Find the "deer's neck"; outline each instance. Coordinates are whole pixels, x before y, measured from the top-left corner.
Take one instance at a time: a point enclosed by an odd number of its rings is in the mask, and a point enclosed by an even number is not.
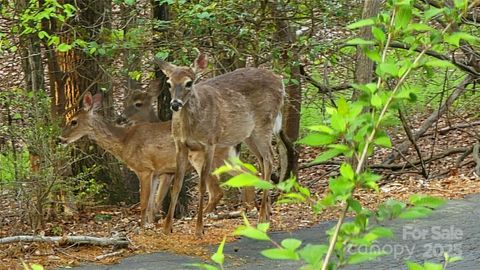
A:
[[[121,127],[116,126],[109,122],[105,120],[100,118],[96,118],[93,123],[93,132],[90,136],[91,139],[95,140],[100,147],[121,159],[122,152],[125,147],[124,143],[124,139],[127,133],[127,128]]]

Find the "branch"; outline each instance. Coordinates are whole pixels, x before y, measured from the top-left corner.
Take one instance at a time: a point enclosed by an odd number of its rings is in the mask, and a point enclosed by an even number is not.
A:
[[[342,84],[335,86],[328,86],[319,82],[311,77],[306,71],[304,66],[300,64],[300,73],[305,79],[308,82],[318,89],[320,93],[327,94],[328,96],[332,92],[346,90],[352,88],[352,85],[348,83]]]
[[[479,125],[480,125],[480,121],[476,121],[474,122],[468,123],[445,127],[437,130],[437,133],[441,135],[444,135],[453,130],[461,129],[466,128],[473,127]],[[421,137],[429,136],[434,134],[434,132],[428,132],[424,134]]]
[[[446,55],[444,55],[432,50],[428,50],[424,53],[432,57],[442,60],[448,61],[450,62],[460,69],[468,73],[477,77],[479,77],[480,73],[470,66],[460,63],[457,62],[453,59]],[[397,48],[406,50],[410,50],[412,48],[411,47],[405,44],[403,44],[399,42],[392,42],[390,46],[390,47],[395,48]],[[421,52],[423,48],[415,48],[414,50],[417,52]]]
[[[423,160],[420,160],[409,162],[405,164],[381,164],[373,165],[369,166],[369,168],[374,169],[382,169],[399,170],[413,167],[422,163],[423,161],[426,165],[426,163],[440,159],[450,155],[461,153],[463,153],[471,151],[472,147],[463,147],[459,148],[456,148],[447,150],[443,152],[432,156],[432,157]]]
[[[404,114],[403,113],[401,109],[398,109],[399,117],[402,123],[403,128],[407,135],[407,137],[411,143],[414,147],[419,159],[421,167],[422,174],[425,179],[428,179],[428,174],[425,167],[425,163],[423,157],[422,157],[420,149],[414,137],[411,129],[408,124]]]
[[[22,235],[18,235],[20,236],[15,236],[0,238],[0,244],[6,244],[18,242],[37,242],[65,244],[86,244],[103,246],[112,245],[119,247],[125,247],[129,245],[129,241],[124,238],[120,238],[116,237],[112,238],[97,237],[85,236],[51,236],[53,237],[45,236],[38,236]]]
[[[415,141],[417,140],[431,127],[434,122],[438,120],[443,113],[451,106],[456,99],[466,91],[466,86],[472,82],[473,78],[469,74],[456,88],[438,110],[432,113],[422,124],[417,130],[414,134]],[[408,149],[409,145],[409,141],[406,141],[402,143],[397,147],[399,153],[405,153]],[[388,164],[393,162],[399,155],[398,153],[393,153],[383,162]]]

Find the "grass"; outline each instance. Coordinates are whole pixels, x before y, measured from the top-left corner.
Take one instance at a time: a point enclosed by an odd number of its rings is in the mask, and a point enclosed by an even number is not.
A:
[[[0,183],[10,183],[16,180],[16,176],[17,177],[21,178],[29,173],[29,155],[28,151],[24,149],[17,153],[17,158],[11,150],[0,153]],[[18,175],[14,172],[16,168]]]

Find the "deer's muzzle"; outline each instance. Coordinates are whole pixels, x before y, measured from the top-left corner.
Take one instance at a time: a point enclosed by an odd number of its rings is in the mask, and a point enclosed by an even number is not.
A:
[[[170,102],[170,106],[171,110],[175,111],[175,112],[179,111],[181,107],[183,107],[184,104],[183,103],[181,100],[175,99]]]

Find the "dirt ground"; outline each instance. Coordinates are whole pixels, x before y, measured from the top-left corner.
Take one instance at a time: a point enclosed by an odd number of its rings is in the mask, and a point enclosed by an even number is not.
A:
[[[0,245],[0,269],[21,269],[21,261],[43,264],[48,270],[58,266],[71,266],[87,262],[103,264],[111,264],[126,256],[134,254],[168,250],[172,252],[209,258],[210,254],[205,247],[219,244],[225,235],[230,242],[236,238],[232,234],[236,226],[242,224],[242,217],[223,219],[208,216],[205,221],[206,229],[204,238],[199,240],[194,237],[194,205],[192,205],[192,216],[175,221],[173,234],[166,236],[162,233],[161,223],[150,229],[140,229],[139,224],[139,207],[99,206],[86,209],[76,215],[48,222],[42,234],[47,236],[60,235],[84,235],[104,237],[119,235],[126,237],[131,243],[127,249],[115,249],[111,247],[83,246],[72,245],[70,246],[41,243],[19,243]],[[391,198],[405,201],[410,194],[421,193],[450,199],[463,197],[469,194],[480,192],[480,180],[473,173],[474,164],[471,155],[466,157],[461,167],[455,167],[456,160],[461,154],[455,154],[427,164],[432,177],[426,181],[421,175],[418,168],[411,168],[403,170],[377,170],[384,176],[380,183],[381,193],[377,194],[371,191],[357,190],[356,197],[368,208],[373,209],[380,203]],[[305,227],[309,227],[322,221],[337,219],[339,212],[335,209],[328,209],[318,215],[313,213],[311,205],[325,193],[329,177],[336,175],[339,165],[332,164],[303,168],[299,172],[299,182],[311,190],[312,196],[310,201],[302,204],[274,205],[271,226],[272,231],[287,231]],[[0,238],[17,235],[28,235],[32,233],[30,227],[20,220],[16,210],[18,206],[9,190],[0,191],[2,195],[0,202]],[[433,146],[436,153],[454,148],[471,146],[474,142],[471,135],[479,130],[475,127],[451,131],[439,136],[433,145],[433,135],[424,138],[418,143],[427,158]],[[300,166],[305,167],[321,150],[302,146],[300,154]],[[370,160],[368,164],[379,164],[391,150],[381,150]],[[221,202],[215,213],[220,215],[236,210],[225,202]],[[455,120],[449,119],[450,125],[471,120],[466,116]],[[404,139],[399,135],[391,135],[394,143]],[[419,159],[414,155],[404,157],[410,161]],[[445,120],[439,122],[439,128],[448,126]],[[254,224],[256,219],[253,214],[250,221]],[[102,259],[95,257],[105,255]],[[406,163],[402,159],[399,164]],[[397,133],[393,129],[391,134]]]

